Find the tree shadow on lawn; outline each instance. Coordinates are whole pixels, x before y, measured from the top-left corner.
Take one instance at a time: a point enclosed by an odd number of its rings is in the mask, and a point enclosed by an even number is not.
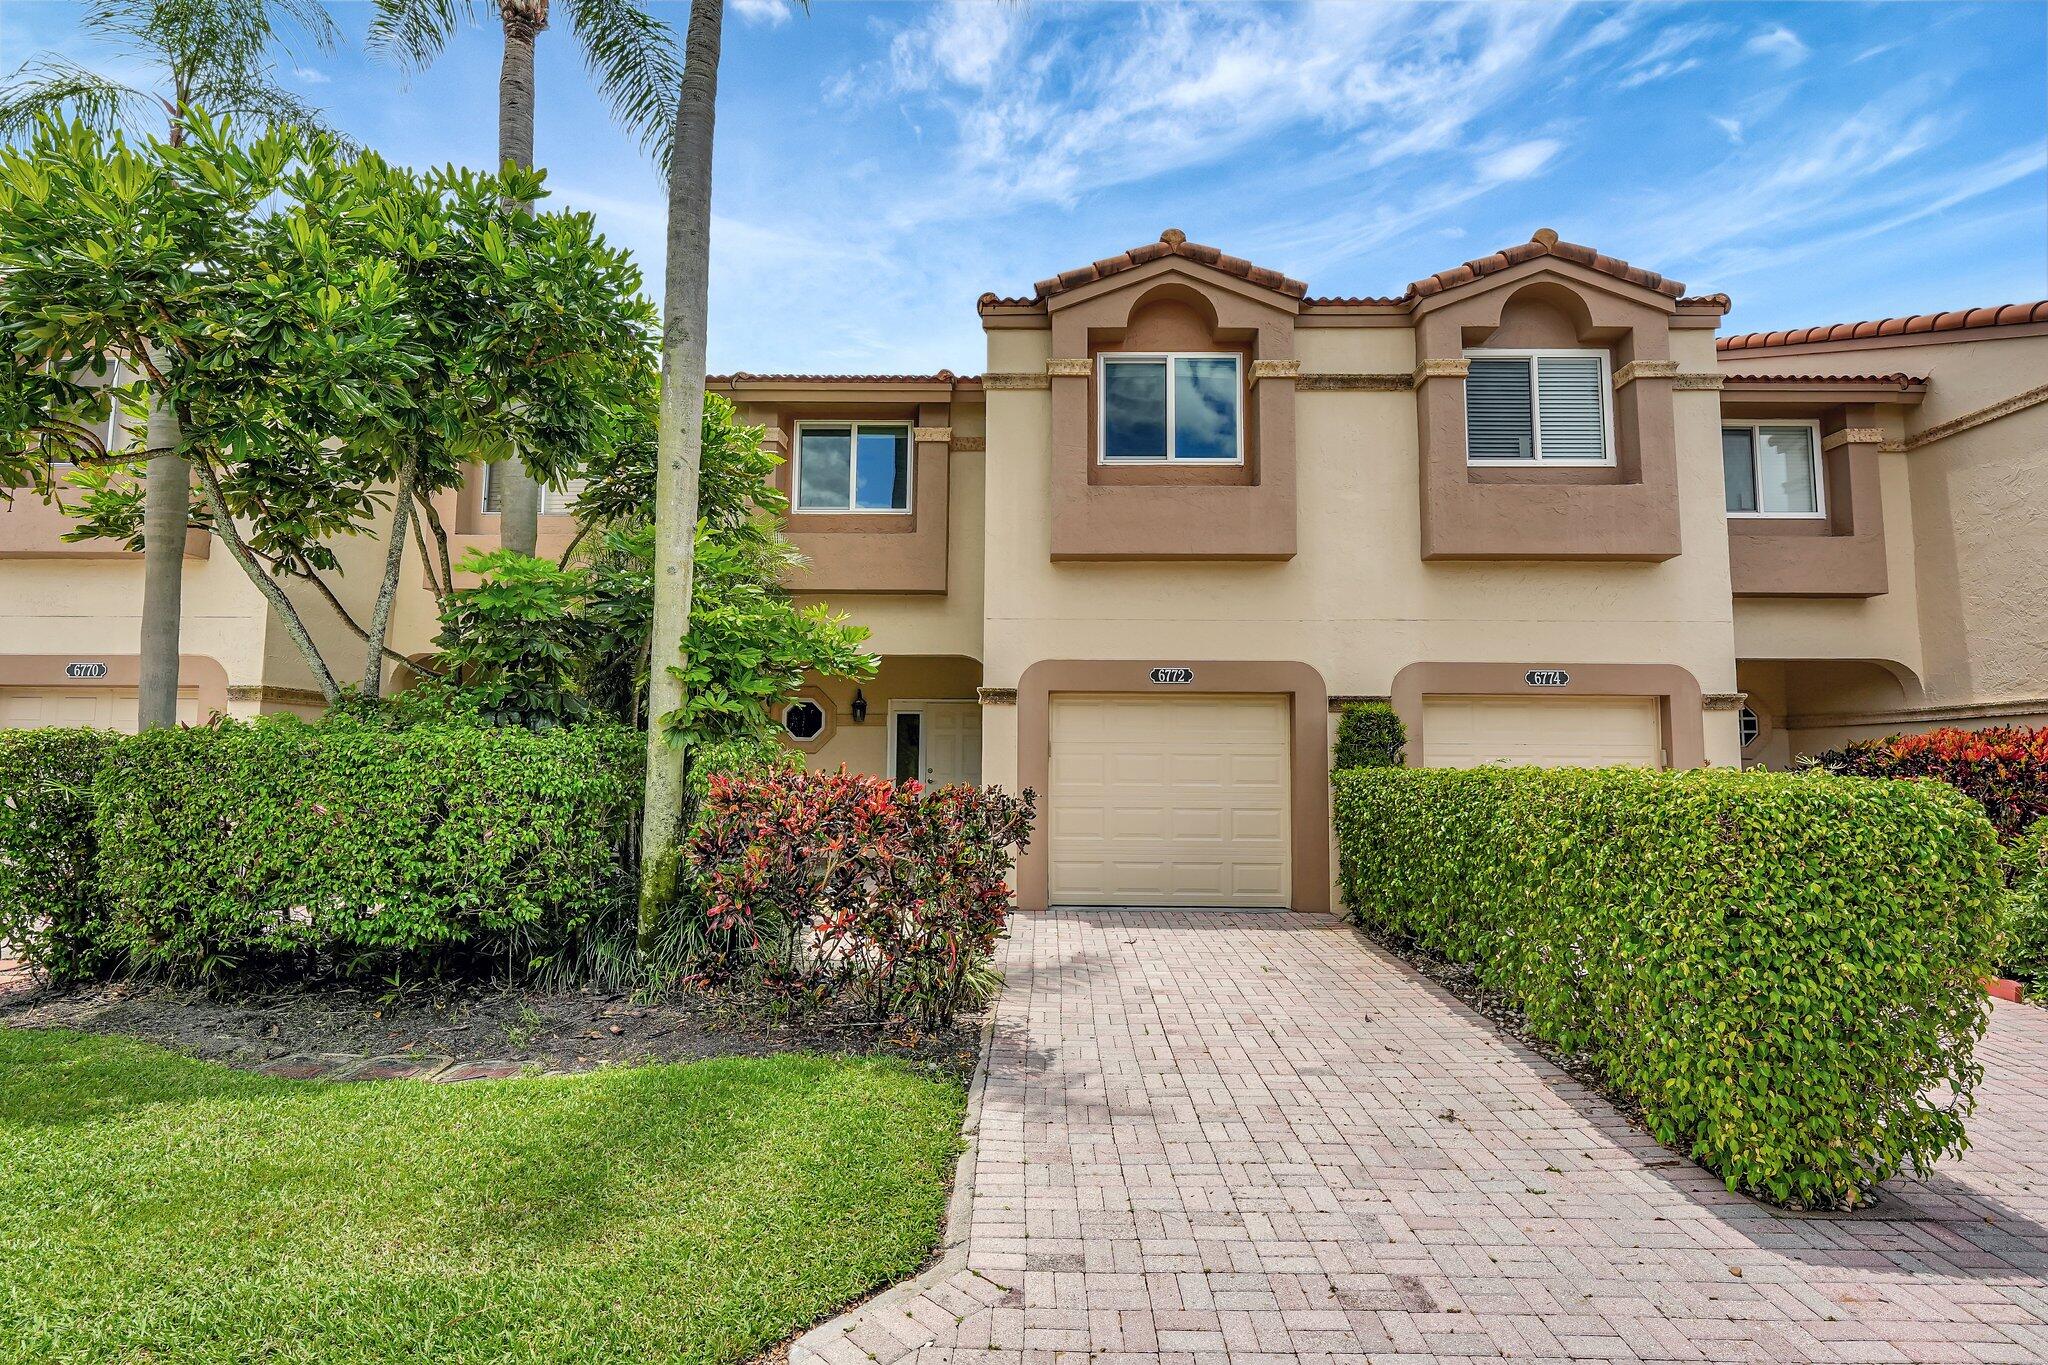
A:
[[[936,1235],[958,1124],[958,1094],[899,1065],[795,1055],[458,1085],[302,1082],[251,1075],[118,1039],[0,1032],[0,1267],[32,1247],[44,1348],[103,1342],[110,1354],[188,1339],[226,1357],[284,1333],[347,1357],[390,1347],[424,1349],[405,1323],[442,1324],[449,1358],[484,1357],[512,1331],[543,1359],[679,1353],[679,1359],[728,1359],[761,1347],[837,1304],[916,1267]]]

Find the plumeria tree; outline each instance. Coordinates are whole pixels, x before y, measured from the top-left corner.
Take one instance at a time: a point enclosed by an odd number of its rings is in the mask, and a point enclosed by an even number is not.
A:
[[[497,18],[503,42],[499,91],[498,164],[533,168],[537,91],[535,61],[536,45],[557,14],[565,14],[591,76],[619,124],[638,138],[657,160],[665,163],[680,65],[671,31],[639,0],[391,0],[374,0],[376,15],[369,30],[369,47],[413,70],[423,69],[437,59],[452,36],[480,16]],[[501,541],[507,547],[530,556],[536,548],[539,505],[538,490],[548,471],[529,460],[508,459],[502,469]]]
[[[0,138],[21,138],[45,113],[62,112],[100,133],[161,131],[174,146],[184,139],[183,109],[198,103],[220,114],[242,114],[311,131],[320,128],[320,115],[275,79],[274,51],[293,29],[320,49],[333,46],[338,33],[320,0],[84,0],[80,7],[83,27],[107,50],[131,60],[148,78],[126,82],[50,51],[30,57],[0,82]],[[174,413],[157,406],[148,411],[142,443],[149,450],[146,509],[152,535],[146,536],[138,712],[142,728],[172,725],[176,716],[185,524],[192,472],[175,452],[179,442]]]
[[[26,147],[0,150],[0,337],[18,373],[0,400],[0,447],[29,440],[42,455],[82,457],[75,536],[135,537],[146,515],[130,461],[157,452],[84,450],[76,433],[96,397],[78,378],[132,357],[148,400],[178,417],[176,452],[199,476],[192,522],[210,529],[271,603],[324,695],[339,698],[343,678],[307,629],[300,601],[323,603],[365,644],[364,690],[375,693],[390,651],[385,639],[409,530],[439,591],[453,581],[431,495],[460,483],[464,464],[518,446],[546,468],[576,467],[617,438],[651,371],[652,319],[629,259],[605,245],[584,214],[505,214],[505,197],[541,198],[542,177],[529,171],[491,177],[449,169],[422,175],[282,127],[247,142],[195,110],[179,143],[155,137],[139,148],[76,123],[44,122]],[[336,591],[343,537],[384,535],[383,575],[367,622]],[[57,496],[46,467],[28,481]]]

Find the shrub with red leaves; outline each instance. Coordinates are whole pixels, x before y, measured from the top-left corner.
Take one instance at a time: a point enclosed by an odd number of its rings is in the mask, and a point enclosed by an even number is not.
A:
[[[902,1016],[927,1025],[948,1023],[979,985],[1006,920],[1013,852],[1027,843],[1034,811],[1033,795],[963,785],[932,787],[846,773],[773,773],[714,777],[689,850],[690,868],[714,949],[710,973],[731,976],[753,970],[772,986],[821,998],[850,992],[877,1018]]]
[[[1812,764],[1839,775],[1904,778],[1932,778],[1945,782],[1980,802],[2003,841],[2011,842],[2036,820],[2048,815],[2048,728],[1994,727],[1974,731],[1952,728],[1857,742],[1813,757]]]

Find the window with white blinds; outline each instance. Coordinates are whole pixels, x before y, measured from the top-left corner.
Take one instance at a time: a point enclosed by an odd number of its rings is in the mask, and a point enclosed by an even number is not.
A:
[[[1610,462],[1607,359],[1603,352],[1486,352],[1468,352],[1469,368],[1466,380],[1468,458],[1472,461],[1541,461],[1597,464]]]

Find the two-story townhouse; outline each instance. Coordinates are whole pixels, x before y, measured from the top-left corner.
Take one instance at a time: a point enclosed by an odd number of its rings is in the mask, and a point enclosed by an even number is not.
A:
[[[1326,771],[1336,709],[1351,698],[1388,698],[1409,727],[1409,763],[1783,764],[1845,738],[1944,723],[2048,722],[2048,302],[1715,340],[1728,303],[1546,232],[1380,298],[1313,298],[1303,283],[1168,232],[1156,242],[1041,280],[1028,296],[980,298],[987,353],[981,376],[736,374],[712,379],[782,456],[790,538],[809,560],[790,586],[867,624],[882,668],[864,685],[819,679],[781,707],[787,738],[816,766],[1035,789],[1040,827],[1019,868],[1019,904],[1330,905],[1331,868]],[[58,543],[49,514],[22,499],[0,521],[0,556],[68,556],[0,563],[0,706],[11,723],[130,723],[140,564]],[[297,662],[233,566],[193,546],[185,625],[194,710],[252,711],[309,704]],[[496,543],[487,479],[439,500],[456,547]],[[397,605],[395,647],[425,649],[435,629],[424,586]],[[79,663],[105,663],[106,677],[66,676]],[[549,516],[542,552],[568,533]]]
[[[793,587],[853,613],[884,660],[873,683],[810,686],[784,708],[786,729],[814,764],[932,780],[987,780],[1040,793],[1040,832],[1020,865],[1020,903],[1328,906],[1331,876],[1326,771],[1335,710],[1351,698],[1389,698],[1409,728],[1409,763],[1775,764],[1850,737],[1938,723],[2048,717],[2048,303],[1719,341],[1726,296],[1704,295],[1549,233],[1379,298],[1312,298],[1303,283],[1168,232],[1157,242],[1042,280],[1028,297],[980,299],[988,355],[982,376],[730,375],[714,381],[785,455],[791,534],[812,562]]]

